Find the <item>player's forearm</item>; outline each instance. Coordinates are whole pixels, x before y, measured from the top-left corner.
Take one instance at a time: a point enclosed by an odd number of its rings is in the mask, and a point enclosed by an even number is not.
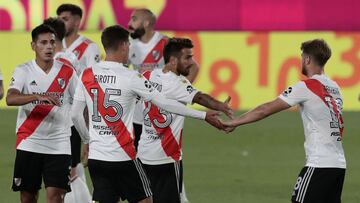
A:
[[[25,105],[34,101],[36,101],[38,100],[38,96],[34,94],[23,94],[15,92],[11,92],[9,91],[7,96],[6,98],[6,102],[8,106],[18,106]]]
[[[223,109],[224,104],[221,102],[216,100],[210,96],[210,95],[199,92],[197,95],[196,94],[193,100],[193,103],[196,103],[213,110],[220,111],[224,111],[224,107]]]
[[[184,105],[174,100],[168,99],[160,95],[159,95],[155,97],[154,98],[151,102],[152,102],[159,107],[163,109],[172,113],[188,117],[204,120],[206,116],[206,112],[200,111],[194,109],[188,108]]]
[[[86,125],[86,123],[84,117],[82,113],[84,109],[86,104],[83,102],[78,101],[74,100],[71,111],[71,118],[75,127],[78,131],[81,138],[84,144],[90,143],[89,142],[90,139],[88,129]]]

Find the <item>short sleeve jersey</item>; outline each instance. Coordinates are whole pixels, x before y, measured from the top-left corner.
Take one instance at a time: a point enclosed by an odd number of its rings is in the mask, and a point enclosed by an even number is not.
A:
[[[144,43],[138,39],[130,40],[129,58],[129,62],[133,67],[133,69],[141,73],[145,71],[149,71],[156,69],[162,69],[164,65],[163,52],[164,47],[167,41],[167,37],[163,35],[159,32],[155,32],[154,36],[152,38],[148,43]],[[143,102],[138,102],[136,106],[134,117],[134,122],[141,125],[143,123],[142,110],[142,106]]]
[[[342,115],[342,111],[343,101],[341,95],[339,86],[333,81],[324,75],[315,75],[307,80],[299,82],[286,90],[278,97],[287,103],[292,106],[299,104],[301,115],[303,122],[305,137],[305,142],[304,144],[306,156],[306,166],[317,167],[325,167],[346,168],[346,162],[342,145],[343,122]]]
[[[66,47],[65,39],[63,39],[63,47],[69,51],[73,52],[77,58],[79,62],[79,66],[78,66],[76,71],[78,76],[85,68],[86,68],[91,66],[96,63],[100,62],[100,51],[98,45],[82,35],[81,35],[68,47]]]
[[[89,159],[93,159],[107,161],[124,161],[136,159],[136,153],[133,142],[133,117],[136,99],[138,96],[142,97],[145,101],[150,100],[154,97],[153,91],[155,91],[150,82],[137,72],[129,69],[119,63],[106,61],[102,61],[99,63],[92,66],[94,67],[85,69],[80,78],[82,82],[78,87],[75,96],[75,100],[80,101],[85,101],[88,108],[89,116],[89,132],[90,138]]]
[[[52,95],[60,99],[61,106],[50,105],[43,102],[35,101],[19,107],[17,119],[16,131],[17,135],[16,146],[17,149],[26,151],[49,154],[71,154],[70,143],[70,115],[71,103],[78,81],[76,74],[73,68],[59,61],[55,60],[49,73],[45,73],[37,64],[34,59],[17,67],[14,72],[8,89],[16,89],[23,94],[29,94]]]
[[[181,160],[182,158],[182,134],[184,123],[184,117],[176,114],[170,113],[158,107],[150,102],[144,102],[144,120],[141,137],[138,149],[138,156],[143,163],[151,165],[170,163]],[[194,97],[198,92],[184,76],[179,76],[172,72],[163,73],[162,69],[156,69],[150,73],[149,71],[144,73],[144,75],[161,94],[167,98],[172,99],[184,104],[184,105],[192,103]]]

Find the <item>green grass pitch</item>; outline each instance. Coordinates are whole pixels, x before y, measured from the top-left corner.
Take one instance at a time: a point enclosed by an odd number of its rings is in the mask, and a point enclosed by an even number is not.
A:
[[[304,154],[303,143],[304,139],[302,123],[298,112],[283,112],[256,123],[237,128],[232,134],[226,134],[221,132],[203,122],[192,119],[186,119],[183,135],[184,167],[185,184],[188,197],[191,203],[226,203],[230,202],[241,203],[258,203],[262,202],[273,203],[290,203],[290,196],[297,176],[304,164]],[[346,155],[348,167],[345,180],[342,199],[344,203],[360,203],[360,195],[360,112],[344,112],[345,130],[343,144]],[[19,203],[19,194],[11,191],[11,185],[14,159],[15,155],[15,136],[16,110],[0,110],[0,134],[1,138],[0,147],[0,203]],[[43,190],[40,194],[40,203],[45,202]],[[91,189],[91,181],[88,180]]]

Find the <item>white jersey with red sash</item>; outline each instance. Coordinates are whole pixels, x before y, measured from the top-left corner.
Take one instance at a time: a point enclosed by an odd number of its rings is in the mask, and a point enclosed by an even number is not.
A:
[[[65,51],[58,52],[55,54],[54,59],[58,60],[74,68],[75,71],[80,70],[80,63],[75,54],[72,52],[68,50],[63,50]],[[79,75],[78,71],[77,73],[76,71],[77,75]]]
[[[314,75],[309,79],[298,83],[284,91],[279,97],[291,106],[299,104],[304,127],[305,139],[306,166],[322,168],[326,167],[341,168],[346,168],[346,162],[342,145],[343,122],[342,113],[343,100],[342,99],[339,86],[333,81],[324,75]]]
[[[81,35],[68,47],[66,46],[65,39],[63,39],[62,44],[63,42],[63,47],[69,51],[73,52],[77,58],[79,62],[79,66],[78,66],[76,71],[78,76],[86,67],[89,67],[96,63],[100,62],[100,53],[98,45],[82,35]]]
[[[132,64],[133,68],[141,73],[147,70],[153,70],[157,68],[161,68],[162,69],[164,65],[163,52],[164,47],[168,39],[167,37],[156,31],[152,39],[148,43],[144,43],[138,39],[132,40],[130,41],[129,60],[130,64]]]
[[[140,96],[146,100],[151,100],[154,95],[152,92],[155,91],[149,82],[142,75],[135,71],[129,69],[119,63],[107,61],[102,61],[99,63],[92,66],[94,67],[85,69],[80,77],[82,83],[78,85],[74,100],[86,102],[89,111],[89,127],[90,143],[89,150],[89,159],[108,161],[126,161],[136,159],[136,153],[133,141],[133,116],[136,98]]]
[[[130,41],[129,58],[129,62],[133,67],[133,69],[138,71],[142,73],[147,70],[162,69],[164,65],[163,52],[164,47],[167,42],[168,38],[159,32],[155,32],[154,36],[152,38],[148,43],[144,43],[138,39],[132,40]],[[142,108],[142,102],[138,102],[136,106],[134,117],[134,123],[142,125],[143,121]]]
[[[9,88],[13,88],[18,90],[23,94],[31,94],[54,95],[59,98],[61,105],[59,107],[36,101],[19,107],[16,131],[17,133],[16,148],[20,150],[49,154],[71,154],[70,143],[70,115],[71,103],[78,80],[75,72],[73,68],[59,61],[55,60],[50,72],[46,73],[36,64],[35,59],[17,67],[14,72]]]
[[[155,165],[175,162],[182,159],[182,132],[184,124],[184,117],[176,114],[170,113],[159,108],[150,102],[144,102],[145,108],[144,113],[144,120],[141,137],[138,148],[138,156],[144,164]],[[172,99],[184,104],[191,104],[194,97],[198,92],[184,76],[179,76],[172,72],[163,73],[159,68],[151,72],[147,71],[143,74],[161,94],[167,98]]]

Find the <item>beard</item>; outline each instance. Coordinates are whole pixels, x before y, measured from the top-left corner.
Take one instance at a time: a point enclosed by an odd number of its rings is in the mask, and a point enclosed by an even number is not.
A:
[[[189,75],[190,71],[191,65],[187,67],[183,67],[182,65],[178,64],[177,68],[177,72],[181,75],[185,76],[185,77]]]
[[[308,73],[306,69],[304,63],[302,66],[302,70],[301,71],[304,76],[307,76],[307,72]]]
[[[135,30],[131,33],[130,34],[131,38],[133,39],[137,39],[142,37],[145,33],[145,29],[144,27],[140,27],[136,29],[134,29],[131,27],[128,28]]]

